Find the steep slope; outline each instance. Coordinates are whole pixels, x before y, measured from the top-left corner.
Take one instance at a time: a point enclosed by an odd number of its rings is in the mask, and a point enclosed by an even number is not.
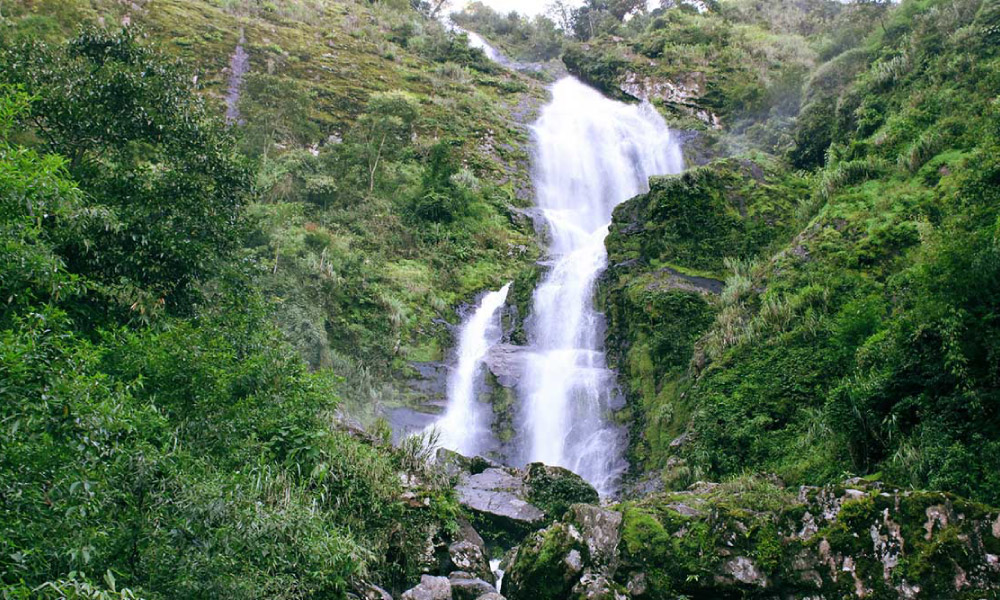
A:
[[[259,225],[247,241],[249,251],[270,271],[264,283],[280,304],[278,319],[283,329],[313,367],[331,369],[348,380],[342,389],[357,415],[369,420],[383,402],[397,404],[413,391],[404,381],[415,374],[410,363],[441,360],[452,341],[447,323],[456,321],[455,309],[485,289],[496,289],[532,266],[538,252],[531,223],[521,210],[531,205],[525,121],[546,94],[538,82],[490,63],[483,54],[403,3],[336,2],[216,3],[193,0],[155,0],[124,5],[117,2],[26,2],[6,11],[25,35],[57,39],[84,23],[132,23],[185,61],[203,92],[237,116],[242,152],[261,162],[257,178],[262,200],[252,209]],[[238,52],[244,52],[243,62],[231,63]],[[233,63],[247,68],[235,76]]]
[[[609,340],[622,350],[620,365],[647,427],[636,441],[637,457],[661,471],[670,485],[682,486],[695,479],[736,474],[745,469],[773,471],[789,482],[816,483],[836,480],[845,473],[876,474],[901,484],[949,490],[991,503],[1000,501],[995,450],[1000,439],[995,353],[996,349],[997,8],[994,2],[907,2],[892,10],[864,44],[819,66],[805,88],[806,107],[796,121],[789,160],[807,165],[818,144],[828,157],[826,166],[812,174],[787,174],[762,182],[759,174],[743,173],[732,183],[726,161],[707,166],[716,179],[687,175],[623,206],[618,213],[610,251],[638,260],[614,270],[605,296],[608,313],[631,315],[613,320]],[[760,244],[753,228],[737,224],[728,247],[717,242],[718,209],[708,221],[697,210],[707,199],[721,195],[745,209],[750,220],[762,195],[778,212],[763,221],[767,235]],[[717,298],[681,277],[718,273],[724,256],[730,259],[725,288]],[[682,327],[664,308],[680,303]],[[691,179],[706,181],[706,187],[690,195]],[[668,285],[627,285],[666,277]],[[650,352],[651,340],[675,351]],[[674,211],[649,211],[650,206],[680,207]]]
[[[458,533],[459,510],[446,475],[428,465],[428,452],[420,439],[394,448],[384,426],[365,434],[343,423],[341,412],[375,414],[381,402],[404,396],[410,361],[441,358],[457,306],[481,290],[534,270],[534,230],[519,208],[529,203],[524,130],[519,123],[544,94],[534,81],[497,68],[405,3],[332,2],[234,3],[159,0],[142,3],[65,0],[4,3],[0,25],[0,289],[0,381],[0,595],[14,597],[271,598],[342,597],[349,591],[372,592],[366,580],[400,591],[431,570]]]

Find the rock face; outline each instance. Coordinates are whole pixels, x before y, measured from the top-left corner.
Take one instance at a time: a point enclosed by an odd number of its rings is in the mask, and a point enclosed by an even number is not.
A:
[[[657,473],[653,485],[665,470],[668,483],[689,484],[690,470],[683,464],[670,465],[670,459],[684,457],[681,447],[696,441],[696,436],[677,437],[688,425],[690,412],[681,409],[680,384],[693,366],[695,374],[707,364],[702,337],[714,327],[721,305],[718,299],[724,287],[727,257],[753,255],[775,240],[793,234],[792,219],[804,188],[803,180],[768,158],[725,158],[676,176],[651,178],[650,190],[617,206],[606,244],[610,266],[601,278],[598,301],[607,321],[606,341],[609,363],[620,375],[627,402],[640,408],[629,439],[633,468],[640,472],[647,470]]]
[[[419,585],[403,593],[402,600],[452,600],[453,597],[451,584],[448,578],[423,575]]]
[[[688,73],[681,77],[670,79],[629,71],[625,71],[620,80],[619,89],[632,98],[649,102],[657,100],[673,106],[681,111],[694,117],[715,129],[722,129],[722,122],[719,116],[707,109],[698,105],[704,94],[705,86],[704,74],[697,72]]]
[[[513,546],[525,536],[561,516],[570,505],[581,502],[597,502],[597,492],[579,476],[563,468],[547,466],[535,463],[522,470],[497,466],[490,466],[482,470],[471,469],[459,474],[456,491],[460,504],[472,514],[476,529],[485,536],[489,542],[505,547]],[[478,574],[482,569],[473,569]]]
[[[504,580],[503,594],[512,600],[711,598],[757,598],[829,600],[848,598],[908,599],[962,599],[1000,598],[1000,512],[941,493],[913,493],[885,489],[880,485],[851,480],[842,486],[789,490],[769,481],[750,480],[732,484],[700,485],[688,491],[661,494],[611,509],[574,505],[561,521],[529,537],[518,549]]]
[[[614,587],[606,575],[615,571],[618,563],[617,551],[621,536],[622,514],[588,505],[574,505],[566,514],[563,521],[535,534],[519,547],[503,583],[503,593],[510,598],[614,598]]]

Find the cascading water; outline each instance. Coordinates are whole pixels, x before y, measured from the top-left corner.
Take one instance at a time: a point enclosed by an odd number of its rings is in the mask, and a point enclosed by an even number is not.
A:
[[[470,317],[461,327],[457,352],[457,364],[448,381],[448,405],[442,418],[432,426],[440,433],[439,445],[468,456],[474,456],[485,451],[491,438],[488,408],[478,403],[477,392],[481,382],[487,354],[490,348],[499,342],[501,335],[500,310],[506,301],[510,283],[499,290],[486,294]]]
[[[614,206],[648,189],[648,180],[651,175],[678,173],[684,168],[681,151],[661,116],[649,105],[628,105],[610,100],[569,76],[552,86],[552,99],[534,126],[536,198],[549,229],[551,269],[535,292],[529,327],[529,352],[519,388],[521,403],[522,455],[528,460],[566,467],[584,477],[604,495],[614,492],[625,467],[622,432],[606,419],[616,396],[615,376],[606,366],[603,344],[603,317],[592,306],[596,280],[608,263],[604,242]]]

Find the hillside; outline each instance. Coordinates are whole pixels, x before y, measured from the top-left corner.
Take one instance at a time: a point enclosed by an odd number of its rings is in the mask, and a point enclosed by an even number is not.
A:
[[[519,211],[531,204],[525,123],[545,95],[535,80],[498,68],[433,22],[391,4],[300,2],[275,5],[250,2],[221,5],[157,0],[124,8],[120,3],[23,3],[7,11],[23,35],[57,39],[88,22],[116,23],[125,19],[182,61],[213,105],[231,99],[242,123],[240,150],[262,163],[256,181],[262,199],[251,209],[259,225],[248,236],[248,250],[272,272],[264,282],[268,294],[280,299],[279,323],[313,368],[330,368],[350,381],[343,391],[360,415],[375,415],[371,402],[399,404],[408,392],[395,383],[406,375],[411,361],[440,361],[451,339],[441,320],[455,323],[455,308],[489,287],[498,287],[531,266],[537,254],[532,225]],[[232,93],[230,63],[239,46],[246,54],[247,70]],[[403,119],[392,132],[397,140],[378,151],[383,119]],[[420,166],[430,161],[434,171],[424,173]]]
[[[902,484],[946,489],[992,503],[999,501],[992,448],[997,438],[992,340],[995,223],[996,81],[995,8],[989,3],[906,3],[889,13],[866,41],[819,64],[808,78],[784,157],[788,163],[715,161],[680,178],[655,183],[650,194],[620,207],[609,246],[616,266],[608,275],[608,309],[615,327],[610,336],[646,423],[635,450],[678,484],[750,470],[773,471],[792,483],[831,481],[848,473],[880,476]],[[688,291],[670,272],[690,273],[726,281],[722,292]],[[679,306],[712,316],[675,320]],[[816,171],[795,171],[793,166],[813,166],[820,156]]]
[[[404,0],[19,0],[0,7],[0,597],[13,599],[326,598],[468,600],[743,598],[996,598],[1000,588],[1000,204],[1000,4],[992,0],[903,0],[899,3],[814,0],[667,2],[654,11],[633,0],[592,0],[530,19],[471,4],[445,25],[433,3]],[[406,437],[453,407],[459,394],[475,409],[445,424],[480,438],[467,458],[432,431]],[[485,43],[509,57],[490,60]]]

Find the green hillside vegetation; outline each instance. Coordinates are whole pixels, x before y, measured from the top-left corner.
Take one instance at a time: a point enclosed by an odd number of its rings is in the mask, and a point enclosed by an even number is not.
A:
[[[256,274],[239,258],[232,235],[246,227],[241,213],[253,187],[231,137],[207,114],[160,55],[139,46],[125,34],[91,34],[74,40],[67,63],[54,61],[43,76],[62,83],[82,67],[94,70],[89,85],[72,89],[92,102],[64,104],[56,93],[44,100],[5,84],[0,95],[0,131],[6,139],[26,123],[73,159],[5,141],[0,146],[3,239],[0,386],[2,525],[0,529],[0,580],[5,598],[133,597],[114,581],[147,598],[292,597],[337,595],[352,578],[375,570],[391,580],[413,569],[407,549],[422,523],[448,519],[455,507],[444,489],[427,487],[428,506],[418,511],[405,508],[396,471],[416,468],[411,452],[363,441],[330,427],[337,404],[330,375],[313,374],[273,329],[270,307],[255,289]],[[151,120],[131,128],[105,128],[111,106],[146,111]],[[189,216],[214,235],[197,238],[181,223]]]
[[[339,597],[361,576],[393,587],[414,580],[428,532],[453,528],[457,507],[439,475],[427,470],[420,440],[394,450],[383,428],[370,435],[343,430],[338,414],[375,415],[380,401],[399,401],[407,361],[439,359],[451,336],[434,320],[455,320],[454,308],[482,290],[512,279],[535,259],[534,230],[514,209],[529,203],[525,139],[510,113],[533,110],[543,93],[529,81],[500,70],[405,4],[149,2],[128,7],[115,2],[41,1],[4,5],[0,28],[2,253],[0,327],[0,446],[0,576],[4,597],[282,598]],[[244,123],[228,128],[222,121],[227,66],[242,31],[251,61],[239,105]],[[400,474],[421,482],[404,494]]]
[[[608,304],[613,323],[612,346],[624,349],[621,360],[644,421],[633,450],[637,458],[660,469],[673,486],[750,471],[771,471],[795,483],[835,481],[848,474],[877,475],[906,486],[948,490],[994,504],[1000,501],[997,448],[1000,431],[996,379],[997,192],[998,106],[997,10],[994,2],[903,2],[858,46],[831,57],[809,76],[786,157],[792,165],[808,165],[823,156],[821,168],[762,182],[759,175],[745,174],[746,190],[731,182],[729,160],[653,186],[652,193],[623,205],[616,215],[616,233],[609,241],[612,257],[637,258],[639,266],[612,269]],[[654,270],[668,265],[681,272],[712,276],[728,265],[725,288],[719,296],[656,288]],[[695,306],[695,315],[715,314],[714,323],[706,327],[704,316],[674,320],[676,303]],[[702,212],[705,201],[720,194],[745,214],[725,208]],[[763,239],[752,225],[758,209],[766,213]],[[628,229],[640,214],[638,234]]]
[[[265,294],[279,301],[278,318],[283,330],[313,368],[330,368],[350,381],[342,387],[358,416],[373,415],[374,403],[404,401],[398,382],[411,361],[439,360],[450,341],[448,330],[434,322],[455,320],[454,308],[485,289],[499,287],[533,264],[537,252],[532,225],[515,210],[531,204],[526,133],[513,116],[529,114],[544,96],[541,87],[530,79],[496,68],[479,52],[403,3],[246,2],[216,3],[164,0],[139,5],[128,18],[172,55],[182,59],[210,103],[220,105],[227,88],[229,59],[243,35],[250,65],[239,100],[241,153],[259,163],[254,175],[258,201],[247,209],[255,224],[245,240],[253,258],[272,274],[262,280]],[[62,39],[86,22],[118,23],[125,15],[119,3],[27,2],[7,10],[7,37]]]

